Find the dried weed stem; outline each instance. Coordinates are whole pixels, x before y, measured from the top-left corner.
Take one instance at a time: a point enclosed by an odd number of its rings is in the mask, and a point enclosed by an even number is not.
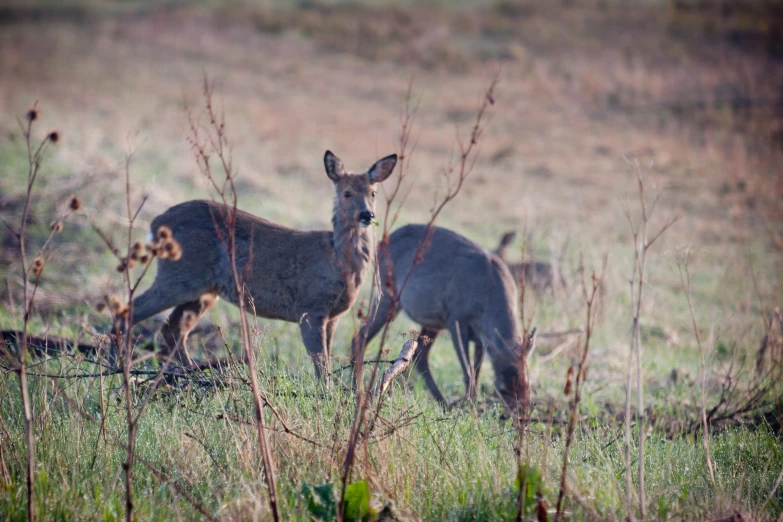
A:
[[[604,259],[600,277],[593,271],[591,279],[591,286],[589,290],[584,279],[584,273],[582,269],[582,287],[584,300],[586,307],[586,325],[585,339],[575,373],[573,363],[569,368],[567,373],[564,394],[569,397],[573,387],[573,396],[569,405],[569,414],[563,460],[560,479],[558,498],[556,507],[555,522],[561,521],[563,516],[562,505],[566,489],[566,484],[569,452],[573,441],[574,432],[577,420],[578,408],[581,398],[582,388],[587,376],[587,360],[589,352],[590,342],[593,332],[596,313],[595,300],[602,283],[608,258],[607,255]],[[572,388],[572,378],[574,383]]]
[[[35,436],[33,424],[33,414],[29,391],[27,366],[28,342],[29,328],[37,289],[39,288],[43,271],[52,254],[50,246],[53,237],[61,231],[63,220],[80,207],[82,202],[76,197],[73,198],[66,213],[53,222],[48,236],[39,250],[38,254],[33,261],[29,262],[27,247],[28,232],[27,226],[30,215],[33,190],[44,158],[50,144],[57,144],[61,135],[55,131],[48,133],[40,142],[37,147],[33,144],[32,130],[34,121],[38,120],[39,114],[37,101],[26,115],[26,124],[19,118],[18,122],[23,134],[27,151],[28,167],[27,185],[18,236],[22,269],[23,299],[23,321],[21,346],[17,348],[15,371],[18,375],[23,409],[27,447],[26,477],[27,517],[29,521],[35,520],[33,479],[36,465],[35,452]]]
[[[394,317],[401,294],[405,287],[416,262],[408,270],[399,287],[399,291],[394,293],[393,272],[389,247],[389,231],[399,212],[399,206],[392,220],[388,219],[393,204],[405,175],[403,160],[409,159],[410,138],[412,125],[416,110],[411,104],[411,84],[409,86],[399,143],[400,173],[396,187],[387,195],[387,209],[383,227],[383,236],[378,246],[373,271],[374,275],[370,301],[378,292],[387,291],[393,292],[389,317]],[[454,182],[454,166],[449,166],[443,173],[446,183],[446,193],[440,200],[436,199],[431,209],[424,240],[420,243],[414,257],[419,263],[429,243],[429,237],[434,223],[444,207],[458,195],[475,165],[478,151],[478,141],[484,130],[486,113],[490,105],[495,103],[495,90],[500,76],[495,74],[486,90],[477,110],[475,119],[469,137],[469,142],[465,143],[457,131],[457,142],[460,154]],[[337,515],[338,521],[342,522],[345,508],[344,497],[356,455],[357,447],[361,439],[366,440],[368,434],[372,433],[381,408],[383,395],[378,394],[372,419],[365,425],[370,402],[367,397],[368,393],[375,385],[391,321],[383,327],[375,362],[367,388],[363,388],[362,371],[363,364],[354,364],[354,373],[357,384],[357,399],[345,458],[341,476],[341,485]],[[362,356],[356,360],[361,363],[366,347],[366,336],[358,340],[359,344],[358,353]],[[378,256],[383,256],[388,268],[388,274],[380,274]],[[366,316],[363,323],[367,325],[371,318]],[[385,277],[382,286],[380,277]]]
[[[226,242],[233,275],[234,289],[238,297],[237,302],[240,312],[243,351],[247,362],[251,389],[253,399],[258,441],[269,498],[268,503],[273,518],[276,522],[280,520],[275,473],[275,465],[266,432],[264,413],[264,402],[261,396],[255,356],[251,341],[251,335],[246,313],[246,305],[248,299],[241,269],[237,265],[235,224],[236,220],[238,198],[235,183],[235,171],[232,160],[229,141],[225,131],[225,119],[223,113],[218,114],[213,105],[213,86],[205,76],[203,83],[204,114],[208,121],[204,125],[194,114],[192,109],[186,105],[191,134],[189,140],[199,168],[228,210],[224,225],[228,233],[228,238],[220,238]],[[218,177],[209,162],[213,153],[216,157],[223,176]],[[216,232],[221,236],[216,222]]]
[[[672,217],[654,234],[650,237],[649,232],[649,224],[662,193],[658,193],[649,206],[645,198],[645,181],[639,162],[634,160],[633,164],[637,181],[637,190],[640,208],[639,220],[635,222],[627,203],[623,210],[631,231],[634,247],[634,258],[632,274],[629,280],[632,318],[632,328],[628,362],[626,372],[625,431],[626,499],[626,515],[628,520],[633,520],[632,493],[633,488],[631,469],[631,385],[632,363],[635,358],[637,381],[637,419],[639,456],[638,457],[638,501],[639,513],[642,520],[646,519],[646,511],[644,465],[645,421],[643,395],[643,384],[641,362],[641,345],[640,324],[644,289],[646,285],[645,274],[645,265],[648,251],[659,237],[680,218],[676,216]]]

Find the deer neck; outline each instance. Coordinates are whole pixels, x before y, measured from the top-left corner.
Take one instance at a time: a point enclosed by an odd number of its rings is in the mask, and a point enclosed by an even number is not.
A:
[[[501,352],[516,352],[516,346],[519,342],[519,332],[516,323],[516,307],[504,303],[499,306],[494,306],[490,305],[488,317],[492,319],[484,323],[484,330],[489,342]]]
[[[348,285],[358,289],[361,285],[372,260],[372,230],[368,227],[364,228],[342,222],[334,215],[333,220],[333,245],[338,267],[341,271]]]

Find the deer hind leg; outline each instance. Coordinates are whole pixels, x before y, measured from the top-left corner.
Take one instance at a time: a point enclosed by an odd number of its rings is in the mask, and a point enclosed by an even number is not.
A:
[[[473,341],[474,345],[473,377],[474,379],[474,390],[477,394],[478,388],[479,376],[486,348],[485,343],[481,336],[476,334],[474,330],[470,329],[469,337]]]
[[[187,349],[187,340],[190,333],[204,314],[213,307],[217,299],[216,294],[209,292],[202,295],[199,299],[176,306],[167,320],[161,328],[161,334],[163,342],[160,352],[161,357],[166,361],[175,361],[182,365],[187,364],[192,366],[193,362]]]
[[[429,362],[429,357],[430,351],[438,335],[438,330],[422,328],[418,340],[418,347],[414,359],[414,366],[417,372],[422,376],[429,391],[441,406],[446,407],[448,403],[436,383],[430,369]]]
[[[391,301],[388,296],[384,294],[379,303],[371,308],[368,318],[368,322],[361,327],[358,333],[354,335],[351,345],[351,362],[354,377],[353,382],[354,390],[362,382],[363,372],[363,363],[366,346],[374,337],[386,323],[392,321],[399,311],[399,306],[392,316],[391,311]]]
[[[449,329],[463,374],[463,380],[466,391],[466,398],[471,398],[475,397],[476,392],[474,367],[471,364],[468,349],[468,342],[470,338],[468,325],[455,321],[449,325]]]
[[[151,287],[133,300],[133,315],[131,324],[134,325],[167,309],[198,299],[205,289],[186,288],[184,292],[176,285],[170,285],[164,282],[160,273]],[[111,333],[118,338],[125,334],[128,326],[125,319],[117,318]],[[117,362],[120,342],[116,340],[111,342],[109,358],[113,365]]]

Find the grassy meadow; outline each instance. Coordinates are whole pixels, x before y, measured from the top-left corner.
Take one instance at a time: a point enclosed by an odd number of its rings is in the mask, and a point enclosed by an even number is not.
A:
[[[783,50],[780,7],[776,2],[462,0],[457,2],[184,0],[180,1],[6,0],[0,10],[0,331],[23,329],[23,274],[18,235],[28,185],[27,112],[37,102],[32,138],[35,145],[56,129],[32,192],[26,239],[31,260],[75,194],[82,203],[53,238],[29,322],[30,334],[96,344],[111,328],[110,316],[95,307],[105,296],[124,295],[116,260],[95,228],[120,245],[127,243],[126,160],[130,155],[130,201],[145,202],[130,235],[143,241],[155,216],[183,200],[214,197],[190,150],[187,104],[198,118],[205,73],[214,83],[214,99],[226,123],[241,209],[295,229],[329,229],[334,195],[321,158],[329,148],[357,173],[400,148],[399,140],[408,94],[415,113],[402,190],[407,195],[394,226],[427,221],[449,186],[485,90],[496,73],[500,79],[478,143],[478,157],[458,196],[444,207],[435,224],[452,229],[493,250],[505,231],[518,231],[508,255],[515,261],[525,254],[558,265],[570,285],[553,295],[525,293],[524,314],[540,334],[528,363],[533,405],[521,446],[516,423],[502,418],[489,361],[484,360],[478,398],[443,411],[412,371],[396,382],[357,452],[349,482],[366,483],[375,520],[554,520],[566,446],[569,403],[563,387],[585,341],[584,335],[551,335],[585,327],[586,309],[579,276],[606,266],[565,478],[564,512],[566,520],[626,520],[626,475],[632,474],[631,517],[638,517],[640,462],[645,470],[644,504],[648,520],[781,520],[783,513],[781,414],[783,267]],[[34,509],[40,520],[119,520],[125,518],[126,384],[134,412],[143,406],[135,444],[133,516],[139,520],[271,520],[246,364],[194,373],[158,390],[145,402],[158,362],[147,357],[129,384],[74,349],[26,359],[35,438]],[[356,406],[347,366],[351,341],[370,296],[369,279],[354,310],[343,318],[335,334],[331,385],[318,384],[296,324],[249,317],[265,412],[282,520],[333,520],[335,514],[320,510],[309,485],[339,484]],[[27,519],[25,422],[12,342],[0,355],[0,520]],[[638,173],[644,178],[647,206],[659,195],[649,226],[651,235],[677,217],[648,251],[640,325],[645,451],[640,461],[636,396],[630,470],[625,461],[626,374],[632,333],[634,242],[627,216],[639,223]],[[205,329],[190,338],[196,360],[241,354],[239,311],[222,300],[200,323]],[[456,403],[464,394],[461,371],[449,335],[443,332],[432,350],[431,366],[445,395]],[[401,314],[391,327],[383,358],[393,359],[415,325]],[[519,519],[519,453],[534,487]],[[678,266],[687,255],[698,340]],[[702,388],[710,421],[711,478],[701,427]],[[152,340],[165,315],[139,325]]]

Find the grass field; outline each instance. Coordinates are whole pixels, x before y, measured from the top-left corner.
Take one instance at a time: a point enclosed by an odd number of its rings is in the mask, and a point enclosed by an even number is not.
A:
[[[0,233],[0,330],[21,330],[22,270],[17,237],[27,185],[28,157],[20,122],[36,100],[41,110],[33,130],[36,142],[55,128],[62,136],[43,161],[28,223],[29,251],[35,253],[74,193],[84,202],[54,239],[30,323],[30,333],[86,340],[110,330],[109,319],[94,304],[123,290],[115,259],[92,228],[99,227],[120,243],[126,235],[124,158],[131,152],[132,201],[147,199],[132,234],[143,240],[152,218],[173,204],[212,195],[190,151],[185,101],[199,107],[204,74],[213,80],[238,171],[239,208],[293,228],[329,229],[334,191],[322,168],[323,150],[334,150],[355,172],[396,150],[409,85],[416,110],[406,201],[397,224],[425,222],[458,156],[457,136],[466,137],[490,79],[501,71],[476,164],[459,195],[436,220],[493,250],[504,231],[517,230],[534,257],[560,264],[571,286],[561,296],[528,296],[524,308],[541,334],[585,327],[585,307],[578,281],[580,255],[588,273],[608,259],[574,440],[569,455],[565,509],[569,520],[622,520],[626,515],[626,470],[623,435],[626,373],[632,323],[629,287],[635,249],[624,209],[638,217],[637,170],[644,174],[649,199],[661,192],[650,230],[680,216],[648,253],[641,327],[643,393],[647,426],[644,461],[648,520],[714,520],[741,512],[744,520],[779,520],[783,513],[780,374],[759,378],[755,361],[770,319],[783,302],[783,230],[781,13],[776,3],[563,1],[359,2],[39,1],[0,5],[0,217],[6,225]],[[358,454],[351,481],[367,481],[373,506],[400,520],[514,520],[517,508],[518,434],[513,422],[501,420],[489,363],[484,363],[477,402],[442,411],[413,373],[395,386],[372,435]],[[160,389],[139,420],[134,471],[135,516],[140,520],[270,520],[246,366],[236,365],[225,371],[194,374],[188,386]],[[77,377],[98,369],[72,353],[28,361],[36,443],[35,509],[42,520],[119,520],[125,516],[124,447],[127,437],[122,375]],[[337,373],[330,388],[316,382],[297,325],[252,317],[251,324],[262,391],[277,412],[265,409],[283,520],[313,520],[303,486],[339,482],[356,400],[348,388],[349,372]],[[553,520],[564,454],[569,398],[562,393],[567,371],[578,356],[576,344],[554,352],[560,341],[541,336],[529,364],[534,405],[523,450]],[[17,374],[5,355],[0,372],[0,520],[26,519],[26,437]],[[707,410],[718,404],[710,445],[715,477],[711,481],[700,428],[700,355],[676,260],[685,247],[692,248],[692,303],[706,355]],[[447,334],[432,349],[435,377],[451,401],[463,396],[461,370]],[[222,301],[203,322],[220,326],[233,353],[240,353],[239,311]],[[333,368],[345,366],[358,317],[346,315],[336,332]],[[401,315],[393,324],[386,353],[395,356],[413,323]],[[783,365],[783,332],[772,325],[767,362]],[[638,440],[632,443],[633,502],[637,503]],[[138,409],[148,383],[140,376],[133,384],[133,407]],[[766,390],[745,409],[755,386]],[[510,251],[517,260],[522,250],[519,239]],[[216,341],[196,335],[196,344]]]

